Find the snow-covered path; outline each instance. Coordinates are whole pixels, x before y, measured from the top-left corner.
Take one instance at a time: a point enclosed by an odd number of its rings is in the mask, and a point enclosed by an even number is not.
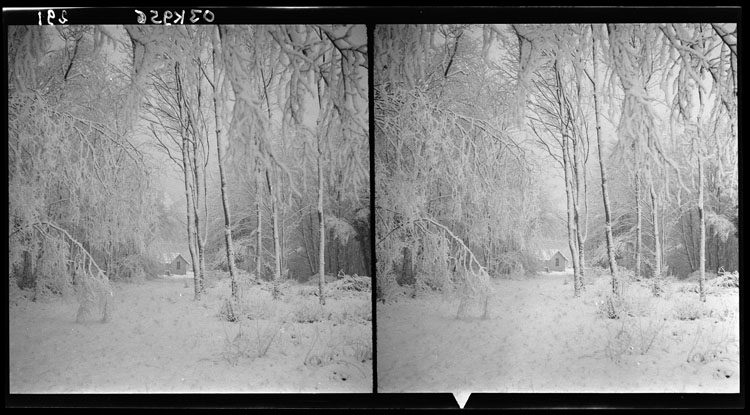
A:
[[[641,295],[652,311],[653,315],[617,320],[603,319],[596,311],[609,286],[606,278],[596,279],[580,299],[573,298],[573,289],[564,273],[544,274],[521,281],[505,280],[497,281],[490,319],[456,320],[457,302],[430,296],[378,306],[378,389],[384,392],[448,391],[532,392],[737,392],[739,388],[738,346],[739,342],[738,301],[736,293],[710,297],[709,306],[725,311],[726,318],[703,318],[691,321],[678,320],[669,316],[675,303],[692,300],[687,294],[675,292],[665,300],[654,299],[632,287],[632,296]],[[686,363],[688,354],[700,350],[714,350],[726,346],[726,355],[706,363]]]

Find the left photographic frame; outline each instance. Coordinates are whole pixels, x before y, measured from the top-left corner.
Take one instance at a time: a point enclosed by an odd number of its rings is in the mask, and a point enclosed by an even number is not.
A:
[[[9,393],[18,394],[373,393],[372,277],[367,26],[347,23],[344,15],[335,24],[315,24],[316,14],[255,10],[4,9],[8,39],[9,355]]]

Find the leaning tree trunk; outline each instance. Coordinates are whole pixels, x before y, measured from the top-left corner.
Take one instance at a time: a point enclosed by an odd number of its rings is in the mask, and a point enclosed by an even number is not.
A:
[[[705,283],[705,247],[706,243],[705,232],[704,196],[704,172],[703,159],[702,155],[698,155],[699,188],[698,208],[700,225],[700,260],[699,264],[700,270],[699,288],[700,296],[700,301],[705,302],[706,300]]]
[[[273,281],[273,298],[277,300],[280,296],[279,286],[281,278],[281,251],[279,237],[279,230],[277,206],[278,202],[274,184],[272,184],[268,170],[266,172],[267,183],[272,205],[272,222],[274,245],[275,269]]]
[[[592,81],[594,90],[593,99],[594,97],[596,133],[601,179],[602,196],[605,214],[605,230],[609,262],[612,281],[612,290],[614,294],[619,296],[620,290],[617,273],[617,266],[615,258],[610,205],[608,195],[606,167],[602,151],[602,145],[600,111],[598,99],[598,69],[596,47],[597,42],[595,32],[592,24],[593,77]]]
[[[220,92],[220,76],[217,67],[218,60],[216,56],[219,40],[216,36],[212,36],[214,46],[212,54],[214,66],[214,78],[213,87],[214,89],[213,100],[215,112],[215,122],[217,142],[218,168],[219,166],[221,198],[224,216],[224,232],[227,262],[229,270],[231,283],[231,294],[232,302],[236,304],[240,302],[237,280],[237,275],[235,267],[235,257],[232,238],[231,221],[228,190],[224,169],[224,163],[225,155],[224,151],[225,139],[225,132],[221,129],[223,116],[223,105],[220,99],[216,99]]]

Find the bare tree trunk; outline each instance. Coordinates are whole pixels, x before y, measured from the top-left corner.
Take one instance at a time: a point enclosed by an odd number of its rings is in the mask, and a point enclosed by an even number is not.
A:
[[[568,139],[566,135],[562,139],[563,161],[565,176],[565,182],[567,205],[567,212],[568,240],[574,271],[574,296],[578,297],[581,291],[580,280],[580,274],[578,250],[576,238],[573,193],[571,176],[572,176],[568,153]]]
[[[636,162],[635,171],[636,169],[635,178],[635,192],[636,214],[636,232],[635,255],[635,277],[640,279],[641,271],[641,261],[642,227],[642,214],[640,206],[640,177],[638,173],[638,165]]]
[[[368,220],[366,221],[355,221],[355,227],[357,231],[357,240],[359,244],[360,252],[362,260],[362,275],[372,275],[370,255],[371,252],[369,227],[371,222]]]
[[[724,263],[721,258],[722,246],[721,240],[718,238],[714,238],[715,244],[715,256],[716,260],[715,269],[716,273],[718,274]]]
[[[261,205],[263,192],[261,184],[261,172],[259,168],[257,168],[255,176],[256,176],[256,208],[257,224],[256,247],[256,278],[260,281],[262,270],[262,209]]]
[[[694,262],[696,261],[696,257],[699,257],[700,254],[696,248],[695,235],[694,222],[694,218],[692,213],[692,209],[688,209],[688,226],[690,234],[690,240],[691,250]],[[691,271],[695,272],[698,268],[694,266]]]
[[[325,242],[326,234],[324,217],[323,204],[324,185],[322,163],[323,154],[320,141],[322,137],[318,137],[317,177],[318,181],[318,190],[317,211],[319,222],[319,278],[318,284],[319,286],[319,300],[321,305],[325,305]]]
[[[597,36],[593,33],[594,29],[592,24],[592,39],[593,69],[593,79],[595,114],[596,132],[598,152],[601,177],[602,196],[605,213],[605,230],[610,269],[612,280],[612,290],[614,294],[619,296],[620,290],[617,273],[617,265],[615,259],[613,242],[611,213],[608,194],[606,168],[602,148],[600,112],[598,97],[598,69],[596,48],[597,42]]]
[[[659,215],[660,241],[660,269],[662,272],[662,276],[666,275],[668,271],[668,267],[666,267],[666,262],[665,258],[664,251],[666,244],[666,234],[668,222],[665,218],[666,218],[666,203],[659,203],[659,210],[656,211]],[[665,189],[669,188],[668,187],[668,179],[665,179]],[[667,176],[669,174],[667,169]]]
[[[224,149],[225,141],[224,132],[221,127],[224,114],[223,107],[221,100],[216,98],[220,93],[220,75],[217,65],[219,61],[216,56],[219,45],[217,36],[212,36],[214,44],[212,53],[214,70],[213,97],[217,145],[218,163],[220,178],[220,185],[222,204],[224,216],[224,232],[227,261],[230,275],[231,285],[231,292],[232,302],[236,304],[240,302],[237,280],[237,275],[235,267],[235,256],[232,238],[231,221],[228,190],[224,169]]]
[[[204,283],[205,279],[204,272],[204,251],[205,243],[200,231],[200,216],[198,211],[198,207],[200,204],[200,194],[199,185],[196,183],[195,195],[194,193],[195,199],[194,200],[195,206],[193,210],[195,225],[196,244],[198,255],[198,259],[199,271],[198,276],[199,288],[201,292],[205,291]],[[196,171],[195,175],[197,178],[198,174]],[[194,166],[197,171],[198,167]]]
[[[659,205],[657,196],[653,184],[650,187],[650,194],[652,206],[652,215],[654,239],[655,243],[654,247],[655,257],[654,273],[653,277],[657,278],[661,277],[662,270],[661,269],[661,245],[659,227],[658,213]]]
[[[187,151],[187,138],[183,136],[182,143],[183,168],[186,199],[187,219],[188,244],[194,275],[194,300],[200,300],[201,291],[199,277],[197,272],[198,268],[198,261],[196,257],[195,247],[193,238],[194,234],[193,224],[194,226],[193,218],[194,214],[193,209],[194,207],[190,183],[189,162]]]
[[[197,240],[198,227],[194,227],[194,217],[197,216],[196,207],[193,198],[194,192],[193,185],[197,187],[199,183],[193,183],[194,172],[189,153],[188,126],[183,125],[181,120],[180,132],[182,140],[181,146],[182,160],[186,198],[188,241],[194,275],[194,282],[195,300],[200,300],[200,295],[202,291],[202,282],[198,273],[199,265],[199,261],[196,257],[196,251],[194,236]],[[180,118],[182,117],[183,92],[179,64],[175,63],[174,69],[177,86],[177,100]]]
[[[705,284],[705,246],[706,242],[705,233],[704,197],[704,172],[703,159],[702,155],[698,155],[699,188],[698,208],[700,225],[700,260],[699,264],[700,272],[699,286],[700,296],[700,302],[706,302]]]
[[[286,279],[288,275],[286,267],[285,246],[285,221],[286,207],[281,196],[280,189],[283,184],[283,178],[280,183],[278,176],[275,176],[276,180],[276,190],[278,198],[277,201],[279,206],[278,211],[279,219],[278,217],[279,225],[279,267],[282,279]]]
[[[279,237],[279,230],[277,204],[277,196],[275,190],[276,186],[272,183],[268,169],[266,172],[266,176],[270,198],[272,203],[272,222],[274,245],[275,269],[273,283],[273,296],[276,300],[280,296],[279,287],[281,276],[281,253]]]
[[[686,231],[687,233],[686,227],[684,223],[685,221],[685,217],[680,209],[680,227],[683,244],[685,249],[685,253],[688,260],[691,272],[695,270],[695,265],[692,251],[688,242]],[[693,235],[690,235],[691,240]]]
[[[584,182],[583,178],[581,157],[578,156],[578,146],[574,144],[573,149],[573,159],[575,167],[575,173],[576,193],[574,209],[575,226],[578,247],[579,263],[579,284],[581,290],[585,288],[584,276],[585,258],[585,240],[582,231],[580,210],[581,204],[581,197],[585,198]]]
[[[314,262],[312,258],[311,254],[314,250],[314,244],[308,244],[308,235],[305,230],[306,228],[304,217],[300,222],[300,227],[305,251],[305,255],[309,268],[310,275],[313,275],[315,273],[315,269]],[[314,229],[310,229],[310,235],[314,234]],[[309,237],[312,239],[312,236]]]

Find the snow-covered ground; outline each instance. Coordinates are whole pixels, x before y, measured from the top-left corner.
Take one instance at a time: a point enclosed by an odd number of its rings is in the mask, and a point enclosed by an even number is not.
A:
[[[661,298],[654,298],[649,289],[632,282],[625,288],[625,295],[634,311],[620,319],[608,319],[598,312],[610,288],[610,280],[605,277],[592,278],[582,298],[574,299],[571,276],[565,273],[547,273],[520,280],[497,280],[491,302],[491,319],[456,319],[457,300],[450,300],[436,294],[426,294],[413,299],[403,297],[397,302],[377,306],[378,360],[378,389],[382,392],[665,392],[739,392],[739,303],[737,289],[724,289],[710,296],[705,306],[698,304],[696,293],[680,291],[687,283],[672,283]],[[703,316],[692,321],[688,317],[700,309]]]
[[[282,300],[273,301],[269,292],[257,286],[247,287],[244,294],[247,314],[254,318],[235,323],[220,319],[219,313],[230,291],[228,278],[209,282],[207,295],[199,302],[194,301],[191,276],[173,276],[135,283],[115,283],[115,317],[109,322],[76,323],[77,302],[70,300],[29,301],[23,292],[9,285],[9,378],[10,393],[190,392],[372,392],[372,356],[371,299],[369,292],[353,292],[330,299],[323,310],[317,305],[317,297],[299,295],[300,285],[287,286]]]

